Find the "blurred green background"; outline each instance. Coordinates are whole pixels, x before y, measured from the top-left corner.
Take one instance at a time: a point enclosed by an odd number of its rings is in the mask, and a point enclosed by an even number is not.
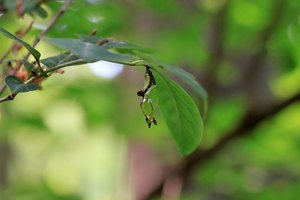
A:
[[[44,90],[20,95],[13,101],[2,103],[0,109],[0,199],[7,200],[82,200],[120,200],[143,199],[161,180],[166,166],[179,162],[183,159],[179,156],[162,118],[158,112],[158,125],[148,128],[139,107],[140,100],[135,93],[143,87],[144,69],[125,67],[120,75],[110,78],[99,77],[87,66],[67,67],[64,74],[55,74],[42,84]],[[299,82],[300,76],[300,2],[292,0],[181,0],[110,0],[75,0],[72,5],[46,37],[76,37],[76,34],[88,34],[94,29],[98,30],[97,35],[156,49],[153,58],[181,67],[195,75],[197,79],[206,89],[209,95],[209,107],[206,119],[204,136],[200,146],[205,149],[212,147],[223,135],[235,128],[248,110],[262,111],[274,104],[300,92]],[[300,195],[300,164],[298,160],[300,153],[300,103],[295,103],[255,127],[249,136],[233,141],[219,151],[216,157],[208,160],[199,168],[195,168],[183,187],[180,199],[192,200],[255,199],[273,200],[278,199],[298,199]],[[61,5],[63,1],[50,1],[44,7],[50,16],[46,19],[36,17],[34,27],[24,40],[30,42],[41,30]],[[0,16],[0,26],[13,32],[29,23],[33,17],[17,18],[14,12]],[[38,46],[43,58],[57,54],[58,50],[42,42]],[[1,36],[0,53],[5,52],[11,41]]]

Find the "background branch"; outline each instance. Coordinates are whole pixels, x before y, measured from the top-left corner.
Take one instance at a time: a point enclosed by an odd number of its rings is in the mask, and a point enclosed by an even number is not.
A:
[[[210,91],[210,96],[212,96],[214,92],[217,87],[217,79],[216,74],[215,72],[220,68],[220,64],[221,64],[224,57],[225,50],[224,43],[227,25],[227,17],[228,7],[229,1],[225,1],[219,10],[215,15],[212,21],[211,28],[210,26],[210,30],[208,33],[208,51],[210,52],[210,56],[207,61],[204,65],[206,67],[206,71],[200,76],[205,78],[200,82],[204,83],[205,88],[209,91]]]

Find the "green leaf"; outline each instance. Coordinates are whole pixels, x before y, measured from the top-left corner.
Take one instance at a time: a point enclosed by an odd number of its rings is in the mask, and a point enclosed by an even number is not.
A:
[[[28,73],[32,72],[33,68],[34,70],[34,65],[26,60],[24,60],[23,63]]]
[[[27,73],[27,78],[29,78],[32,74],[32,72],[36,72],[35,67],[34,69],[34,64],[31,63],[26,60],[25,61],[24,59],[23,64],[26,69]]]
[[[82,42],[82,41],[76,39],[62,38],[58,39],[52,38],[48,38],[46,41],[52,44],[61,48],[66,49],[79,56],[85,60],[87,62],[94,62],[102,60],[112,62],[130,65],[133,62],[138,59],[136,57],[128,55],[123,55],[111,52],[102,47],[98,45],[86,42]]]
[[[5,83],[6,85],[10,90],[12,94],[22,93],[36,90],[40,89],[40,86],[34,83],[28,83],[24,84],[19,78],[15,76],[10,75],[5,77]]]
[[[47,11],[43,8],[41,6],[37,6],[33,8],[32,11],[33,12],[35,13],[40,17],[44,19],[46,19],[48,16]]]
[[[179,78],[191,88],[200,98],[201,105],[200,106],[201,111],[201,115],[204,119],[205,118],[207,110],[207,102],[208,96],[204,88],[198,83],[193,75],[178,67],[163,63],[159,62],[158,62],[148,55],[141,52],[134,52],[145,62],[139,62],[142,64],[149,65],[163,74],[163,70],[166,70],[175,75]]]
[[[125,42],[115,41],[111,41],[107,43],[106,43],[103,45],[102,46],[103,48],[108,49],[124,50],[137,51],[148,53],[154,52],[153,51],[153,50],[148,48],[144,48],[139,46],[130,44]]]
[[[106,49],[114,49],[120,51],[124,50],[131,51],[138,51],[142,52],[149,53],[153,52],[153,50],[148,48],[144,48],[139,46],[130,44],[125,42],[115,41],[110,41],[103,38],[91,35],[84,35],[82,34],[78,36],[83,40],[83,41],[99,45],[100,44],[98,44],[101,40],[106,41],[108,41],[102,44],[104,45],[100,45],[102,47]]]
[[[39,62],[39,59],[41,55],[40,52],[35,49],[30,45],[22,40],[18,38],[17,37],[6,30],[0,27],[0,32],[9,38],[12,39],[21,44],[32,54],[36,61],[37,62]]]
[[[51,68],[60,65],[68,66],[78,64],[85,64],[86,62],[82,60],[79,56],[75,55],[67,54],[59,54],[59,55],[51,57],[46,58],[41,60],[41,63],[45,65],[47,68]]]
[[[20,14],[30,13],[29,14],[35,13],[39,16],[43,18],[45,18],[47,17],[47,13],[45,9],[44,9],[39,5],[41,4],[40,0],[22,0],[22,13],[17,13]],[[11,10],[16,10],[17,5],[16,1],[8,0],[3,0],[5,1],[5,5],[6,9]]]
[[[193,91],[200,97],[201,103],[201,113],[203,118],[205,118],[207,110],[207,100],[208,96],[204,88],[198,83],[193,75],[180,68],[168,64],[160,63],[159,62],[159,66],[167,70],[172,73],[178,77],[185,83],[190,86]],[[160,67],[159,69],[161,69]]]
[[[9,38],[12,39],[21,44],[31,53],[37,62],[39,62],[39,59],[41,55],[37,50],[32,47],[27,43],[22,40],[21,40],[14,35],[4,29],[0,27],[0,32]]]
[[[85,42],[89,42],[95,44],[97,44],[98,41],[103,39],[104,38],[100,38],[96,36],[92,35],[90,35],[80,34],[79,36],[81,40]]]
[[[158,72],[153,71],[157,86],[156,86],[158,102],[159,108],[164,118],[174,140],[181,155],[187,155],[194,151],[200,143],[203,132],[203,124],[201,116],[196,104],[190,96],[175,82],[167,77],[164,76]]]

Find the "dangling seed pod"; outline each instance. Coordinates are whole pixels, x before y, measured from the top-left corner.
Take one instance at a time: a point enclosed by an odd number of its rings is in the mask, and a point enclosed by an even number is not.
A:
[[[141,90],[137,92],[137,95],[142,97],[140,104],[140,107],[143,113],[146,118],[146,122],[147,122],[149,128],[150,128],[152,123],[156,125],[158,124],[154,115],[154,110],[151,98],[149,96],[150,91],[156,86],[156,83],[153,75],[151,71],[149,66],[146,65],[145,80],[144,88]]]
[[[152,88],[155,87],[156,83],[153,75],[151,71],[149,66],[146,65],[146,70],[144,78],[145,80],[144,88],[136,93],[138,94],[136,95],[143,97],[144,97],[146,93],[149,93]]]

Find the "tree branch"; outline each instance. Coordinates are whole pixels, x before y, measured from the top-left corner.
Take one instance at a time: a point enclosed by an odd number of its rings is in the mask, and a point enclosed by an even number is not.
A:
[[[36,47],[36,45],[40,42],[41,38],[45,36],[49,31],[56,23],[69,6],[72,4],[73,0],[66,0],[64,4],[62,5],[58,11],[53,17],[49,24],[48,25],[36,38],[32,44],[32,47]],[[30,52],[28,52],[28,53],[24,58],[24,60],[27,60],[29,58],[30,54]]]

